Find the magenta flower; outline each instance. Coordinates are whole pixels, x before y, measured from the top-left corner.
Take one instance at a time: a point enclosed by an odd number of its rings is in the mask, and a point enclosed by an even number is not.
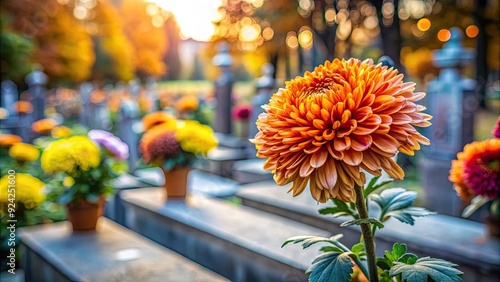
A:
[[[499,118],[497,120],[496,124],[491,133],[492,133],[493,136],[497,138],[500,138],[500,115]]]
[[[129,156],[129,150],[128,145],[119,138],[111,133],[103,130],[92,130],[88,132],[88,137],[102,147],[108,152],[115,158],[119,160],[126,160]]]

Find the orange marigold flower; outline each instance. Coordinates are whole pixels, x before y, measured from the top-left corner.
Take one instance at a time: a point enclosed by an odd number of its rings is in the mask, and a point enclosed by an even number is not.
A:
[[[192,95],[187,95],[182,97],[176,102],[175,107],[179,112],[188,111],[192,111],[196,110],[199,106],[199,100],[196,96]]]
[[[12,134],[0,134],[0,147],[10,147],[15,144],[18,143],[22,142],[22,138],[20,136]]]
[[[51,136],[55,138],[67,137],[71,135],[71,129],[65,126],[55,126],[51,131]]]
[[[53,128],[57,125],[57,123],[54,119],[48,118],[44,118],[46,119],[41,119],[32,123],[31,127],[33,131],[39,134],[46,134],[50,133]]]
[[[430,125],[431,116],[421,112],[427,108],[415,103],[424,97],[425,93],[415,91],[415,83],[403,81],[403,74],[399,74],[397,70],[374,64],[371,60],[361,61],[356,59],[344,60],[335,60],[316,67],[313,72],[306,72],[303,77],[298,77],[286,83],[286,88],[280,90],[272,96],[268,104],[263,106],[265,112],[260,115],[257,121],[258,132],[252,141],[257,149],[257,157],[268,158],[264,165],[264,169],[272,171],[277,185],[284,185],[292,182],[293,197],[303,192],[308,183],[313,198],[320,202],[325,202],[332,197],[348,202],[355,202],[354,185],[364,185],[366,181],[362,169],[376,176],[381,175],[381,168],[393,178],[399,180],[404,177],[404,171],[392,158],[398,151],[410,155],[420,148],[420,144],[429,145],[429,140],[417,132],[414,126],[425,127]]]
[[[454,183],[454,188],[457,192],[458,196],[467,201],[478,195],[485,196],[495,200],[500,194],[500,139],[489,139],[491,140],[476,141],[466,145],[463,151],[457,154],[457,160],[453,160],[450,172],[449,180]]]
[[[89,99],[91,103],[96,104],[98,104],[105,101],[106,99],[106,94],[104,91],[100,90],[97,90],[92,92]]]
[[[20,100],[15,103],[14,106],[15,111],[19,113],[29,114],[29,113],[33,112],[33,107],[31,103],[32,102]]]
[[[176,127],[176,118],[171,115],[167,113],[161,111],[157,111],[146,115],[142,118],[143,128],[145,131],[150,129],[154,127],[155,126],[166,123],[174,128]]]

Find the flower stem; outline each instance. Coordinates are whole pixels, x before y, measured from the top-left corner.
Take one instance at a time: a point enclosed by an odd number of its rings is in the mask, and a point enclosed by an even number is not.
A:
[[[378,282],[378,274],[376,262],[376,257],[374,239],[372,232],[370,229],[370,224],[365,223],[360,225],[364,241],[369,271],[369,277],[370,282]],[[364,219],[368,218],[368,213],[367,209],[366,202],[363,195],[363,187],[356,184],[354,188],[356,196],[356,201],[355,203],[360,219]]]

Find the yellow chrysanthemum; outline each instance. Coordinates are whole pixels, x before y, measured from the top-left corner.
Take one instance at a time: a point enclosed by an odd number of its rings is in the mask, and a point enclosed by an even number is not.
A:
[[[41,161],[42,169],[48,173],[63,172],[73,172],[78,167],[83,170],[86,171],[99,165],[101,161],[100,150],[92,141],[85,136],[74,136],[67,139],[63,139],[55,141],[48,146],[42,153]]]
[[[264,169],[271,170],[278,185],[284,185],[293,182],[291,190],[295,196],[303,192],[308,183],[313,198],[320,202],[325,202],[332,197],[348,202],[355,202],[354,185],[365,185],[365,177],[360,168],[378,177],[382,169],[395,179],[402,179],[405,173],[392,158],[398,151],[410,155],[420,148],[420,144],[429,145],[429,140],[418,133],[414,126],[425,127],[430,125],[430,116],[421,112],[426,108],[415,103],[424,97],[425,93],[419,92],[415,93],[415,83],[403,81],[403,74],[399,74],[397,70],[374,64],[371,60],[362,62],[356,59],[344,60],[337,59],[319,66],[312,72],[306,72],[303,77],[298,77],[286,83],[286,88],[280,90],[272,96],[268,104],[263,106],[265,113],[261,114],[257,121],[259,131],[252,142],[256,145],[258,157],[268,158],[264,165]]]
[[[9,150],[9,155],[13,158],[19,161],[32,161],[37,160],[40,154],[37,148],[34,146],[30,144],[24,143],[15,143]]]
[[[55,138],[67,137],[71,135],[71,129],[65,126],[55,126],[51,131],[51,136]]]
[[[176,139],[178,140],[181,146],[182,150],[193,153],[198,154],[202,154],[206,155],[209,151],[217,146],[218,142],[214,135],[212,128],[206,125],[200,124],[199,122],[191,120],[186,121],[182,122],[175,134]]]
[[[8,195],[13,193],[9,192],[9,188],[15,187],[15,201],[19,202],[24,204],[25,208],[30,209],[37,208],[45,199],[44,188],[45,184],[37,178],[34,177],[28,174],[20,173],[16,173],[11,176],[7,175],[3,176],[0,180],[0,203],[10,203],[9,199],[13,197]]]

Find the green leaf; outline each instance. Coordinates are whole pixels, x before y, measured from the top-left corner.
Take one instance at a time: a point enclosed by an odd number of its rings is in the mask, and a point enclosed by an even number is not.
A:
[[[310,273],[309,280],[311,282],[322,282],[326,281],[347,282],[351,281],[351,275],[353,272],[352,268],[354,265],[349,256],[350,252],[339,253],[335,252],[329,252],[318,255],[315,259],[310,267],[306,270],[306,274]]]
[[[318,236],[298,236],[292,237],[288,239],[283,243],[281,247],[283,247],[290,243],[296,244],[299,243],[303,242],[302,246],[303,248],[304,249],[309,247],[314,244],[321,242],[326,242],[334,244],[343,236],[342,234],[338,234],[329,238]]]
[[[384,181],[378,184],[376,184],[376,183],[380,177],[374,177],[372,179],[364,190],[363,193],[365,198],[367,197],[376,190],[387,184],[391,183],[394,181],[392,180],[393,179]]]
[[[407,248],[406,244],[402,244],[396,243],[393,246],[392,250],[390,253],[389,251],[385,251],[385,257],[391,261],[392,262],[398,261],[400,257],[402,257],[405,253],[406,255]]]
[[[383,270],[388,270],[392,267],[393,263],[388,259],[384,257],[385,258],[377,258],[377,266]]]
[[[353,245],[351,249],[352,252],[356,254],[364,250],[364,243],[358,243],[354,245]]]
[[[100,195],[99,194],[91,193],[86,196],[86,200],[92,203],[97,203],[100,197]]]
[[[342,201],[337,199],[331,199],[334,206],[325,208],[319,210],[319,213],[325,215],[330,214],[334,217],[345,216],[352,216],[356,218],[357,218],[357,214],[356,210]]]
[[[413,204],[417,196],[417,193],[413,191],[408,191],[403,188],[392,188],[385,190],[379,194],[375,194],[371,195],[371,199],[377,203],[381,208],[381,218],[385,221],[392,216],[402,222],[412,225],[414,224],[414,217],[420,217],[430,215],[436,213],[426,210],[428,209],[417,207],[412,207]]]
[[[418,259],[414,264],[407,264],[400,262],[394,262],[394,266],[390,270],[390,276],[392,277],[401,274],[403,281],[410,282],[414,282],[429,281],[429,278],[434,281],[445,282],[459,282],[464,280],[459,276],[464,273],[455,268],[457,265],[444,260],[427,257]]]
[[[324,246],[320,248],[320,251],[325,252],[337,252],[341,253],[344,251],[339,248],[334,246]]]
[[[347,221],[341,224],[340,226],[349,226],[353,225],[370,224],[374,224],[378,227],[381,228],[385,227],[384,226],[381,221],[375,218],[365,218],[363,219],[358,219]]]
[[[489,202],[490,199],[488,197],[479,195],[472,199],[471,204],[466,207],[463,211],[461,216],[465,218],[469,217],[471,215],[478,209],[484,205]]]
[[[401,262],[407,264],[414,264],[418,259],[418,257],[414,254],[410,253],[406,253],[398,259],[398,262]]]

